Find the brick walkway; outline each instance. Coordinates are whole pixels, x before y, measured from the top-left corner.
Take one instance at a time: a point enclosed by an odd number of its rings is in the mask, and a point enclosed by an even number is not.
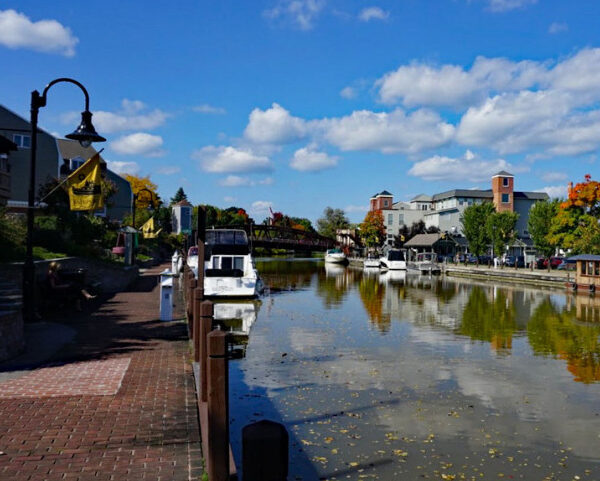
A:
[[[159,268],[141,277],[133,291],[118,294],[102,303],[97,310],[85,313],[74,313],[67,319],[55,319],[78,331],[75,340],[65,346],[45,366],[0,383],[0,480],[23,480],[198,480],[202,475],[197,411],[185,324],[178,322],[158,322],[158,295],[155,275]]]

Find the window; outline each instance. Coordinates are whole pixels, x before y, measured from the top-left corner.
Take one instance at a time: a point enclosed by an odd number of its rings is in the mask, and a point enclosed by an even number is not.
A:
[[[216,256],[215,255],[212,259],[212,268],[214,269],[218,269],[219,267],[219,263],[220,257]]]
[[[595,264],[595,276],[600,276],[600,262],[596,261]]]
[[[237,257],[237,256],[232,259],[234,259],[234,263],[233,265],[234,269],[244,270],[244,258],[242,257]]]
[[[13,137],[13,142],[20,148],[30,148],[31,144],[31,139],[30,135],[18,134],[14,134]]]
[[[8,163],[8,159],[6,154],[0,154],[0,171],[3,172],[8,172],[9,170]]]
[[[404,224],[404,215],[402,214],[400,214],[398,218],[399,224],[402,225]]]
[[[389,206],[389,202],[386,198],[386,200],[384,200],[384,207],[388,207]]]
[[[509,203],[510,201],[510,194],[502,194],[502,203]]]
[[[504,187],[508,187],[509,185],[509,178],[505,177],[503,179],[503,185]]]
[[[393,214],[389,213],[391,214],[388,214],[388,225],[390,225],[390,227],[393,223]]]
[[[85,162],[85,160],[80,157],[78,157],[70,160],[70,168],[72,172],[82,166]]]
[[[581,265],[581,273],[582,275],[586,275],[587,271],[586,270],[586,264],[587,266],[586,262],[582,262]]]
[[[232,262],[232,257],[221,257],[221,269],[231,270],[232,268],[233,263]]]

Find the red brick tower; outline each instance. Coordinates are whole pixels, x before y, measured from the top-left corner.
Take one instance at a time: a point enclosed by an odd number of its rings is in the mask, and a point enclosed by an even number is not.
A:
[[[500,171],[492,177],[492,182],[493,202],[497,212],[514,211],[514,176],[506,171]]]

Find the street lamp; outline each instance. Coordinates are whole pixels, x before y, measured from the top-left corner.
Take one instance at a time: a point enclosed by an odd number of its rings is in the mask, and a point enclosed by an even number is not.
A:
[[[135,228],[136,207],[137,201],[140,197],[140,192],[146,192],[150,195],[150,199],[147,207],[157,208],[160,202],[159,197],[155,193],[150,190],[146,188],[141,188],[138,192],[133,194],[132,217],[132,227]],[[156,195],[156,199],[154,198]],[[155,205],[156,202],[156,207]]]
[[[83,147],[88,147],[93,142],[102,142],[107,139],[97,134],[91,120],[92,114],[89,110],[89,95],[84,86],[76,80],[68,78],[59,78],[50,82],[44,89],[42,95],[35,89],[31,94],[31,104],[30,117],[31,129],[30,162],[30,174],[28,196],[27,221],[26,252],[23,275],[23,288],[24,316],[26,320],[32,320],[35,312],[35,271],[33,259],[33,233],[36,178],[35,180],[38,121],[39,108],[46,106],[48,90],[57,83],[66,82],[77,85],[83,92],[85,96],[85,110],[81,115],[81,122],[74,132],[67,134],[66,138],[79,141]]]

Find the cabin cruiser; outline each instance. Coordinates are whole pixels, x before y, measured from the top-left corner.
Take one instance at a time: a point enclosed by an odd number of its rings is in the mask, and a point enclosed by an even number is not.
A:
[[[335,249],[330,249],[326,251],[325,260],[326,263],[347,264],[348,260],[345,254],[338,248],[333,248]]]
[[[408,261],[407,268],[412,271],[416,271],[422,274],[440,274],[441,270],[437,262],[437,254],[433,252],[426,252],[422,253],[417,253],[414,261]]]
[[[263,291],[264,287],[262,281],[259,276],[250,253],[250,248],[245,231],[236,229],[213,229],[206,232],[204,263],[204,295],[210,297],[256,297]],[[196,277],[198,272],[198,261],[196,261],[196,267],[190,266]]]
[[[366,268],[370,269],[375,268],[379,268],[380,266],[380,258],[375,256],[371,254],[369,254],[363,263],[363,267]]]
[[[404,251],[397,249],[389,249],[385,255],[380,258],[381,267],[384,269],[395,270],[406,270],[406,262],[405,258]]]

